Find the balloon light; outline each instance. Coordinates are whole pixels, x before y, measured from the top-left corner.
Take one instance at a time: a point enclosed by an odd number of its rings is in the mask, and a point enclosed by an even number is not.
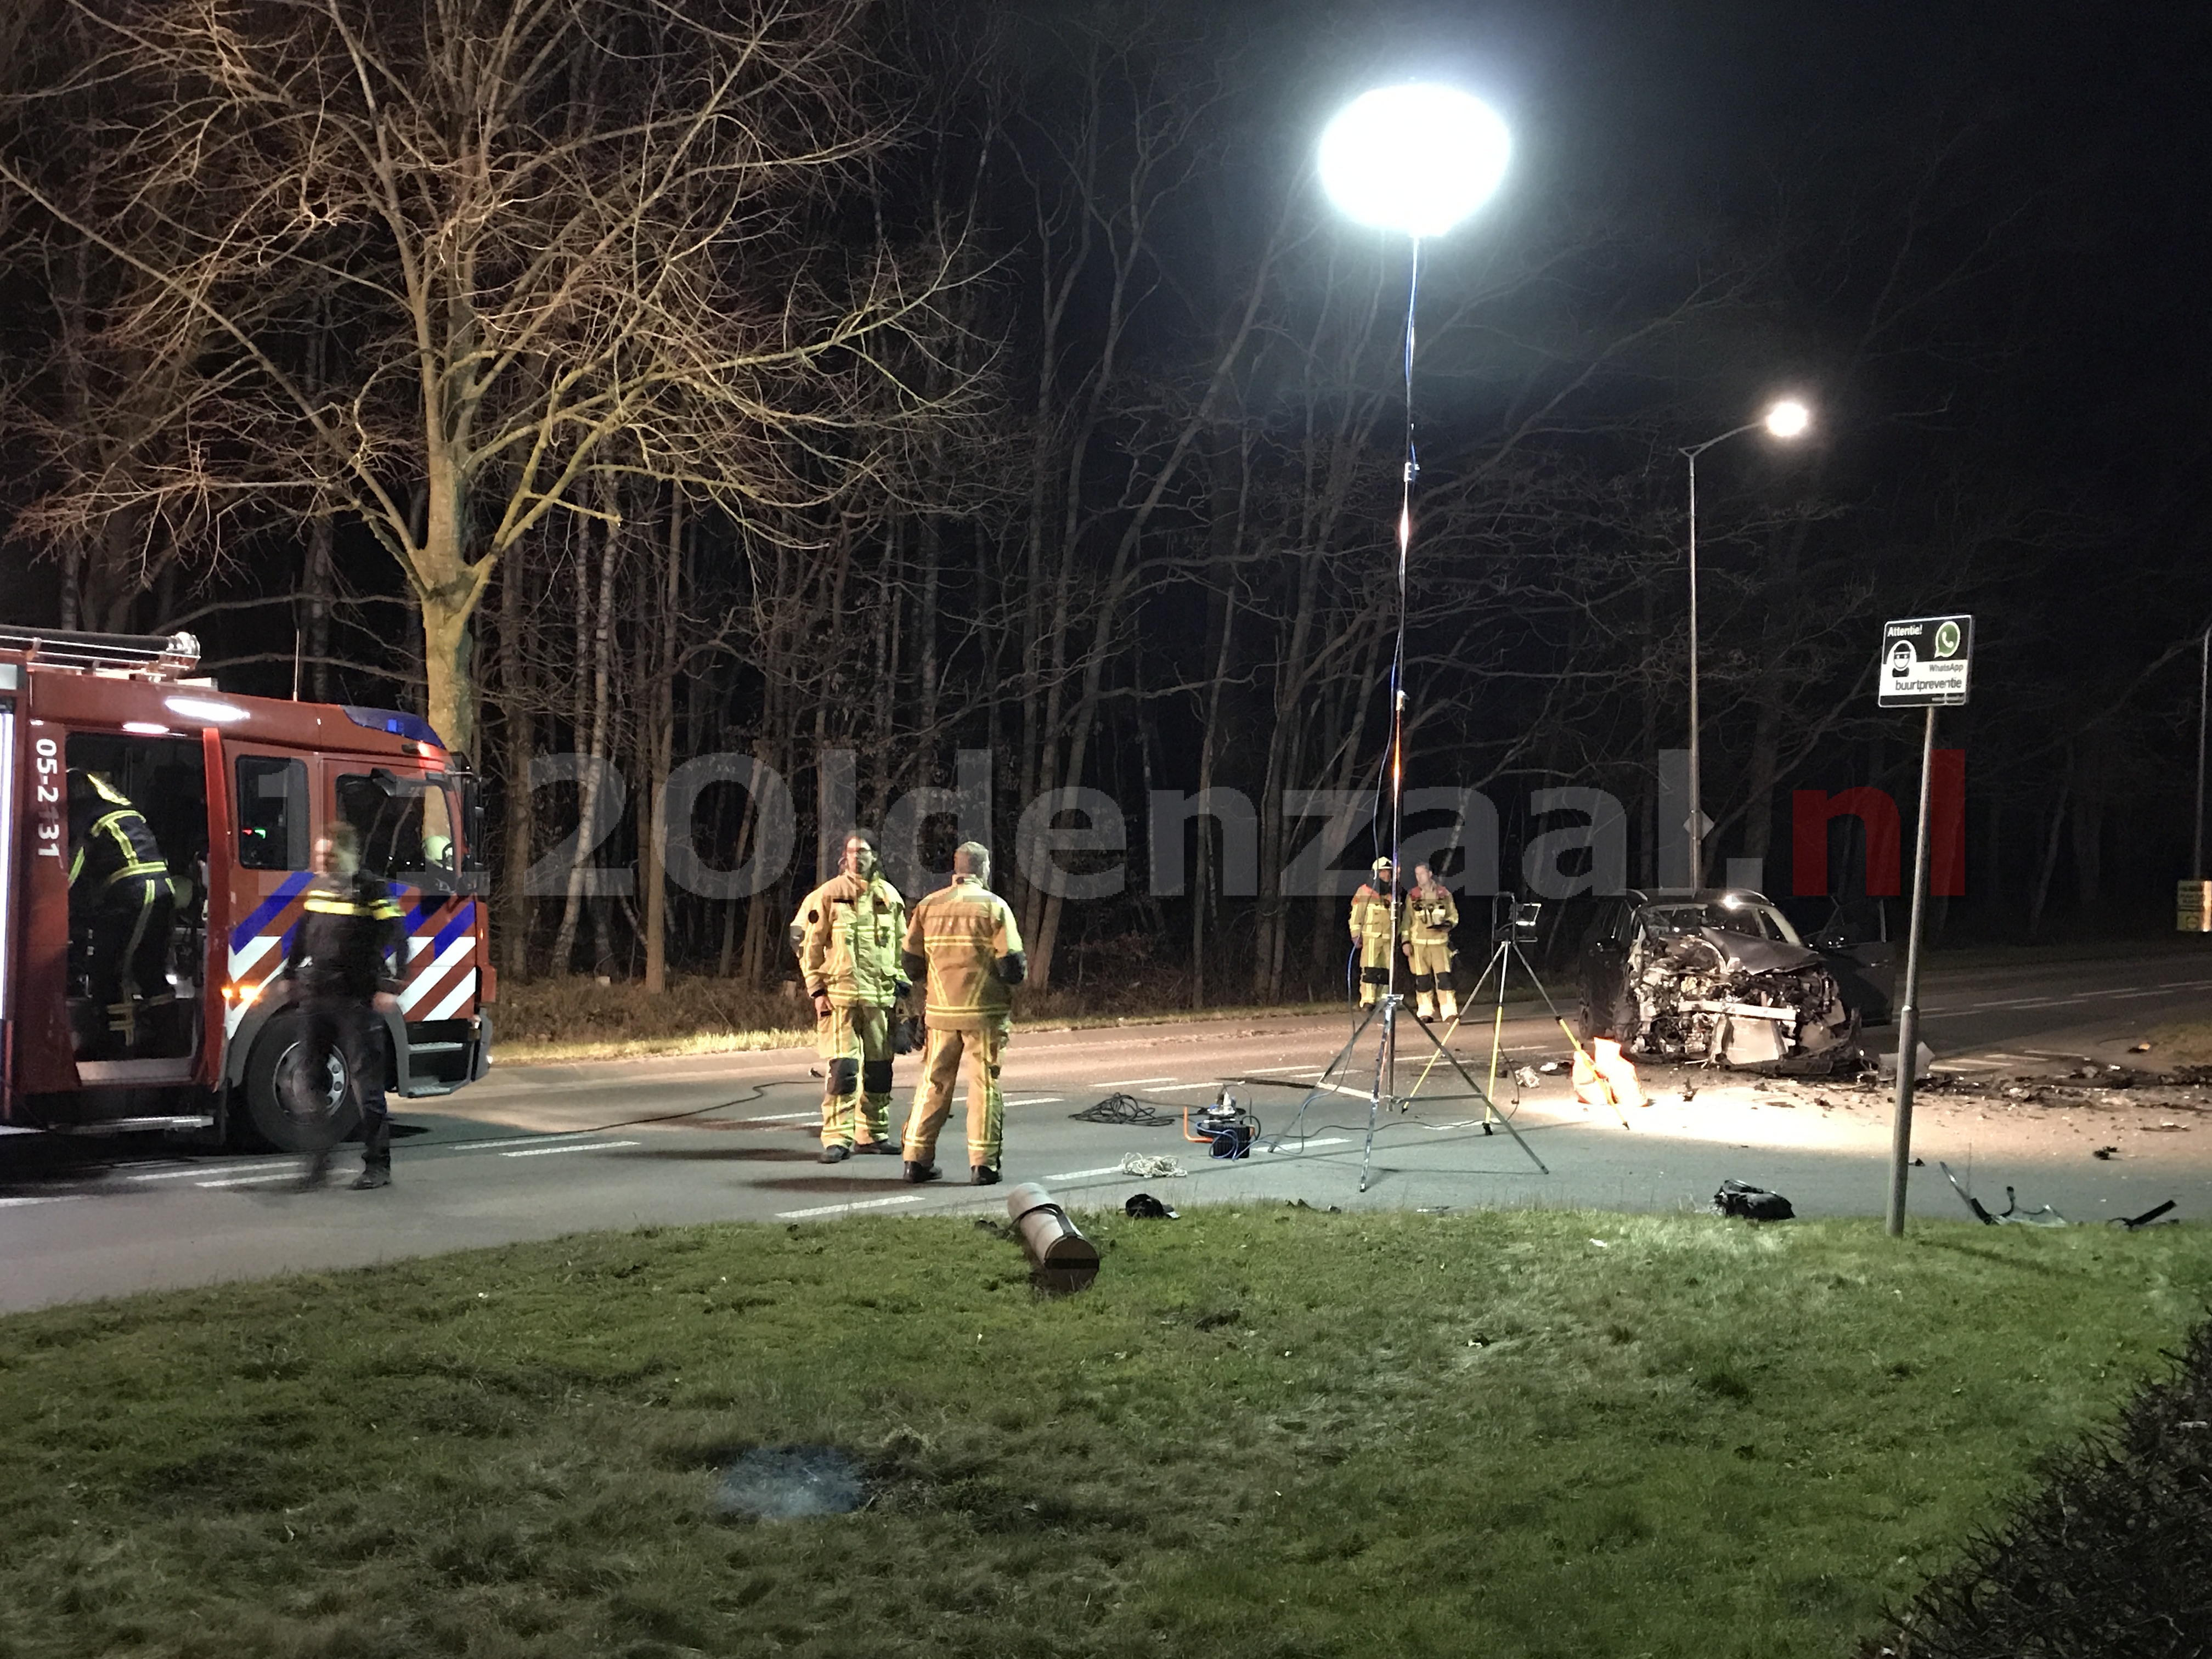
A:
[[[1358,222],[1423,238],[1443,234],[1483,204],[1500,183],[1510,155],[1510,137],[1502,119],[1483,102],[1453,88],[1427,82],[1380,88],[1359,96],[1331,122],[1322,137],[1318,164],[1323,188],[1340,210]]]

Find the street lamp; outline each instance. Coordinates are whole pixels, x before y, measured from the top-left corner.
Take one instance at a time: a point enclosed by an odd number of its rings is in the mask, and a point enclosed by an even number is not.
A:
[[[1412,495],[1418,472],[1413,398],[1413,367],[1421,246],[1424,239],[1444,234],[1487,200],[1502,179],[1511,150],[1510,136],[1499,117],[1481,101],[1451,87],[1415,82],[1375,88],[1356,99],[1331,121],[1319,141],[1318,169],[1324,190],[1340,211],[1358,223],[1406,234],[1412,242],[1402,356],[1405,446],[1397,535],[1397,625],[1390,674],[1390,737],[1387,758],[1391,806],[1390,950],[1382,1001],[1383,1034],[1370,1109],[1368,1148],[1370,1154],[1376,1116],[1384,1098],[1394,1100],[1400,848],[1402,815],[1405,667]],[[1367,1159],[1364,1155],[1360,1188],[1367,1186]]]
[[[1775,402],[1759,419],[1734,428],[1698,445],[1680,449],[1688,464],[1688,652],[1689,799],[1686,827],[1689,846],[1689,883],[1692,892],[1704,887],[1703,840],[1705,830],[1701,798],[1701,752],[1698,659],[1696,464],[1698,456],[1716,445],[1751,430],[1763,428],[1773,438],[1789,441],[1804,434],[1810,424],[1810,412],[1802,402],[1786,398]]]

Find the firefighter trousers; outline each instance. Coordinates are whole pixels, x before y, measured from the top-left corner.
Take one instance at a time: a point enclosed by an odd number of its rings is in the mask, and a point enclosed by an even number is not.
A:
[[[286,1103],[296,1114],[319,1102],[313,1098],[318,1085],[325,1078],[333,1054],[343,1063],[347,1094],[360,1116],[366,1165],[389,1170],[391,1129],[386,1094],[384,1024],[368,1004],[352,997],[310,995],[301,1004],[304,1025],[301,1099]]]
[[[1456,1017],[1459,1012],[1452,976],[1452,952],[1449,945],[1443,943],[1408,943],[1406,948],[1419,1018],[1440,1018],[1448,1021]]]
[[[1386,933],[1370,932],[1362,938],[1360,950],[1360,1003],[1363,1007],[1378,1001],[1390,983],[1390,941]]]
[[[933,1164],[939,1134],[950,1115],[954,1086],[964,1058],[967,1073],[968,1154],[970,1166],[998,1167],[1002,1152],[1003,1100],[999,1079],[1008,1030],[1003,1026],[981,1030],[943,1030],[933,1026],[927,1036],[922,1079],[917,1087],[904,1137],[903,1157],[908,1163]]]
[[[825,1060],[825,1091],[822,1108],[821,1140],[824,1146],[871,1146],[890,1139],[889,1119],[892,1098],[892,1054],[890,1009],[870,1004],[833,1005],[830,1016],[817,1023],[817,1052]]]
[[[121,878],[107,890],[92,923],[89,968],[90,990],[106,1030],[109,1052],[137,1049],[143,1035],[139,1023],[143,1012],[174,1003],[167,970],[173,908],[173,890],[167,878],[139,877]]]

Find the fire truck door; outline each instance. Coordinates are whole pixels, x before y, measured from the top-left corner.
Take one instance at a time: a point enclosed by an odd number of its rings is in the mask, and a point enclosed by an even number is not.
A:
[[[209,820],[204,747],[192,738],[78,731],[66,739],[70,942],[67,998],[79,1075],[85,1084],[157,1080],[139,1061],[189,1061],[200,1052],[207,913]]]
[[[361,836],[363,870],[386,880],[405,917],[405,961],[398,965],[401,1017],[416,1037],[424,1025],[464,1018],[476,1012],[477,982],[474,900],[460,890],[452,797],[440,779],[354,763],[335,770],[334,795],[339,817],[353,825]]]

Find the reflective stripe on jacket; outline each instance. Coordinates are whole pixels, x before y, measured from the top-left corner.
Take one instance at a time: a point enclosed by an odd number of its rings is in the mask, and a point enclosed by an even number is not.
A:
[[[1379,892],[1370,884],[1363,884],[1352,898],[1349,919],[1350,938],[1356,943],[1369,945],[1387,942],[1390,937],[1390,895],[1387,890]]]
[[[378,992],[398,994],[403,984],[386,958],[405,947],[402,914],[384,883],[363,873],[349,878],[317,878],[306,893],[303,915],[295,932],[282,974],[317,994],[345,996],[366,1002]]]
[[[103,890],[137,878],[157,878],[166,884],[169,873],[166,860],[143,814],[130,799],[100,776],[88,777],[92,795],[71,802],[71,855],[69,878],[71,889]]]
[[[895,887],[879,875],[869,881],[842,872],[807,895],[791,926],[805,987],[810,997],[826,992],[833,1006],[866,1005],[887,1008],[896,1000],[908,917],[903,900]]]
[[[1011,988],[998,971],[999,962],[1024,951],[1012,908],[971,876],[956,876],[950,886],[921,898],[913,908],[906,935],[905,954],[923,959],[927,967],[927,1024],[932,1030],[982,1030],[1003,1027],[1011,1020]]]
[[[1440,884],[1415,888],[1404,905],[1406,939],[1411,945],[1449,945],[1450,932],[1459,919],[1455,902],[1449,890]]]

